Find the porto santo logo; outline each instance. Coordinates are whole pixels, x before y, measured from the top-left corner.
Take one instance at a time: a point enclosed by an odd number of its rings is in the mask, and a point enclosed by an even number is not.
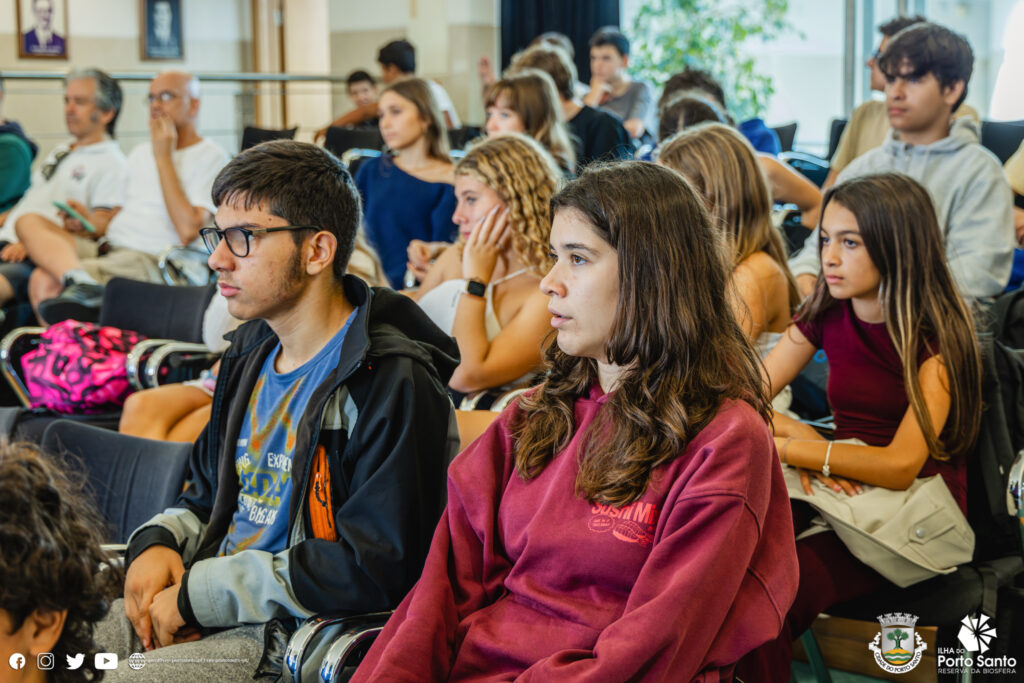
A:
[[[989,648],[992,642],[996,637],[996,628],[988,623],[989,619],[987,615],[982,614],[977,617],[965,616],[958,634],[958,639],[967,651],[984,654]]]
[[[918,665],[927,646],[915,628],[918,617],[907,613],[888,613],[877,617],[882,629],[868,646],[873,653],[875,660],[879,667],[888,672],[900,674],[911,671]]]
[[[1017,658],[1007,654],[998,655],[986,654],[995,644],[997,636],[995,627],[990,623],[987,615],[979,614],[978,616],[968,615],[962,620],[958,638],[964,649],[959,651],[952,648],[937,648],[937,670],[939,674],[958,674],[967,673],[987,675],[1017,674]]]

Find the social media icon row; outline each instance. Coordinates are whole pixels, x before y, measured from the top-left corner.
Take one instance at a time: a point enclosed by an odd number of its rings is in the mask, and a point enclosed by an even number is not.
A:
[[[118,665],[118,657],[116,653],[97,653],[94,658],[94,667],[99,670],[115,670]],[[36,668],[40,670],[54,670],[54,655],[50,653],[42,653],[37,655]],[[17,652],[10,655],[8,662],[10,667],[15,670],[20,670],[26,666],[26,657],[22,654]],[[66,655],[67,670],[77,670],[83,665],[85,654],[79,653],[73,656]]]

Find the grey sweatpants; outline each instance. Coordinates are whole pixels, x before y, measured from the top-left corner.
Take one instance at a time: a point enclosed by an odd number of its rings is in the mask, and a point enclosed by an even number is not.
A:
[[[108,616],[96,625],[95,638],[102,652],[114,653],[118,656],[117,668],[105,671],[104,681],[156,681],[170,683],[199,683],[205,681],[250,681],[262,657],[264,645],[264,625],[249,625],[218,632],[194,642],[174,645],[145,652],[130,622],[125,615],[123,599],[117,599],[112,605]]]

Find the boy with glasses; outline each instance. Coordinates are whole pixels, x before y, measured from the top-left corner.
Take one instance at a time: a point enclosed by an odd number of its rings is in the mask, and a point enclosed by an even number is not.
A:
[[[108,74],[96,69],[73,71],[65,81],[64,118],[72,140],[58,145],[51,151],[33,175],[31,184],[20,201],[10,210],[0,232],[0,305],[13,299],[27,301],[27,285],[34,266],[28,256],[21,234],[30,235],[45,232],[61,242],[68,251],[83,257],[95,255],[97,240],[104,232],[111,217],[124,202],[122,178],[127,161],[113,135],[122,103],[122,89]],[[71,207],[88,219],[95,232],[88,232],[80,222],[57,208],[55,201]]]
[[[194,447],[188,485],[175,506],[143,525],[129,540],[124,601],[113,606],[118,618],[103,623],[96,640],[121,656],[144,649],[171,646],[149,672],[158,680],[169,674],[223,680],[251,679],[264,653],[265,632],[321,612],[371,612],[394,608],[417,579],[443,506],[444,470],[458,443],[453,410],[444,388],[458,361],[457,346],[409,299],[386,288],[372,288],[345,272],[361,217],[360,200],[349,175],[332,155],[314,146],[294,141],[273,141],[245,150],[227,165],[213,186],[217,223],[201,232],[231,316],[250,321],[228,335],[231,345],[222,358],[209,423]],[[240,660],[222,664],[169,664],[202,658]],[[281,651],[265,653],[273,672],[279,674]]]
[[[944,27],[923,21],[898,32],[881,54],[878,65],[885,77],[886,108],[892,131],[882,145],[857,158],[838,176],[838,182],[874,173],[899,172],[914,178],[929,191],[943,235],[949,268],[963,297],[985,301],[1001,293],[1009,280],[1015,243],[1012,212],[1012,194],[997,157],[979,144],[980,124],[969,115],[954,120],[951,114],[963,104],[973,67],[973,53],[965,38]],[[815,286],[821,265],[818,229],[814,230],[789,265],[804,295],[809,294]]]
[[[227,161],[227,154],[215,143],[200,136],[195,126],[200,105],[198,79],[186,72],[169,71],[160,74],[150,83],[148,96],[150,140],[135,147],[130,154],[121,181],[125,190],[123,206],[111,219],[106,234],[108,251],[85,258],[74,252],[55,230],[39,230],[19,235],[36,267],[29,282],[29,298],[43,320],[50,323],[70,317],[80,320],[97,320],[103,284],[114,276],[158,282],[162,280],[158,265],[158,257],[167,247],[191,244],[197,240],[200,228],[207,225],[214,209],[209,197],[213,180]]]

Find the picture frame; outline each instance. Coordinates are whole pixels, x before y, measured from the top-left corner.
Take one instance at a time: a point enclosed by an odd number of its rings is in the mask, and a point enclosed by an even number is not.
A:
[[[140,27],[139,31],[140,49],[140,59],[147,61],[167,61],[184,59],[182,8],[181,0],[139,0]]]
[[[68,17],[66,0],[15,0],[16,16],[16,25],[18,29],[18,57],[28,59],[47,59],[68,60]]]

